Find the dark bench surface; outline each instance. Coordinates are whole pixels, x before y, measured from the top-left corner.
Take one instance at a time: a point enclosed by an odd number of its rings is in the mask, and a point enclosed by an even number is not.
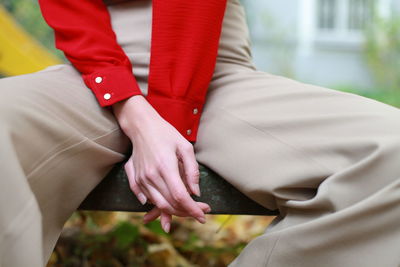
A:
[[[247,197],[211,170],[200,164],[200,183],[201,197],[193,196],[196,201],[201,201],[209,204],[212,210],[210,214],[237,214],[260,215],[277,215],[278,211],[272,211],[265,208]],[[151,204],[142,205],[131,191],[129,185],[126,174],[123,167],[124,162],[119,162],[114,167],[102,181],[87,197],[79,207],[80,210],[126,211],[142,212],[150,210],[152,206]]]

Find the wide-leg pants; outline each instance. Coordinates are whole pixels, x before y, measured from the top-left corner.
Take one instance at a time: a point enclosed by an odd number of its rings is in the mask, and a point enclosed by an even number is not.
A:
[[[262,235],[252,240],[229,266],[269,266],[273,267],[292,266],[333,266],[394,267],[400,265],[400,112],[397,108],[360,96],[302,83],[258,70],[253,64],[245,11],[238,0],[228,0],[222,31],[216,67],[207,94],[207,99],[201,119],[197,141],[194,145],[197,160],[211,168],[252,199],[270,209],[280,208],[281,214]],[[0,266],[42,266],[47,262],[65,222],[86,196],[117,162],[127,159],[131,143],[121,130],[110,108],[101,108],[90,90],[84,84],[78,72],[69,63],[50,67],[35,73],[0,79]],[[146,96],[150,50],[151,22],[151,0],[139,0],[108,7],[119,43],[132,61],[134,72],[142,91]]]

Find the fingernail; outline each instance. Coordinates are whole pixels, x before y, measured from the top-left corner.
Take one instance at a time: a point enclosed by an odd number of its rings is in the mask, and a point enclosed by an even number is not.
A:
[[[210,212],[211,210],[211,208],[209,206],[206,210],[206,212]]]
[[[139,193],[138,196],[138,198],[142,205],[144,205],[145,204],[147,200],[146,196],[142,193]]]
[[[206,221],[205,217],[197,217],[197,219],[200,223],[204,224]]]
[[[165,230],[164,228],[165,232],[169,233],[170,229],[170,223],[166,223],[164,226]]]
[[[194,187],[194,192],[196,196],[200,197],[200,189],[199,184],[195,184]]]

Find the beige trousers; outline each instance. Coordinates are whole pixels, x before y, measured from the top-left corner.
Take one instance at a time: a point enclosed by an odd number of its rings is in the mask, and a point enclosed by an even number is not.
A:
[[[274,267],[290,266],[313,267],[328,266],[396,267],[400,261],[400,109],[356,95],[305,84],[257,70],[253,65],[245,11],[238,0],[228,0],[215,72],[209,87],[206,104],[201,119],[195,150],[198,161],[210,167],[248,196],[267,208],[279,208],[282,215],[260,236],[251,241],[242,252],[229,266]],[[101,108],[90,90],[84,85],[78,72],[69,63],[50,67],[35,73],[0,79],[0,266],[23,267],[41,267],[48,261],[64,223],[85,197],[117,162],[124,160],[131,145],[130,141],[122,132],[109,108]],[[109,7],[118,41],[132,61],[133,69],[143,93],[147,96],[147,83],[150,54],[151,18],[151,0],[139,0]]]

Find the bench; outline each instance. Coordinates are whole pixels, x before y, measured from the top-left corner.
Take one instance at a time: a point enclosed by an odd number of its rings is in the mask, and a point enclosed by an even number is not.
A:
[[[203,165],[200,165],[200,183],[201,197],[193,196],[193,199],[209,204],[212,210],[209,214],[225,214],[248,215],[278,215],[278,211],[274,210],[269,210],[255,202],[243,194],[210,169]],[[99,184],[86,198],[80,205],[79,210],[123,211],[138,212],[144,212],[148,211],[152,208],[152,204],[142,205],[131,191],[129,187],[129,183],[124,168],[125,161],[116,164],[113,168]]]

